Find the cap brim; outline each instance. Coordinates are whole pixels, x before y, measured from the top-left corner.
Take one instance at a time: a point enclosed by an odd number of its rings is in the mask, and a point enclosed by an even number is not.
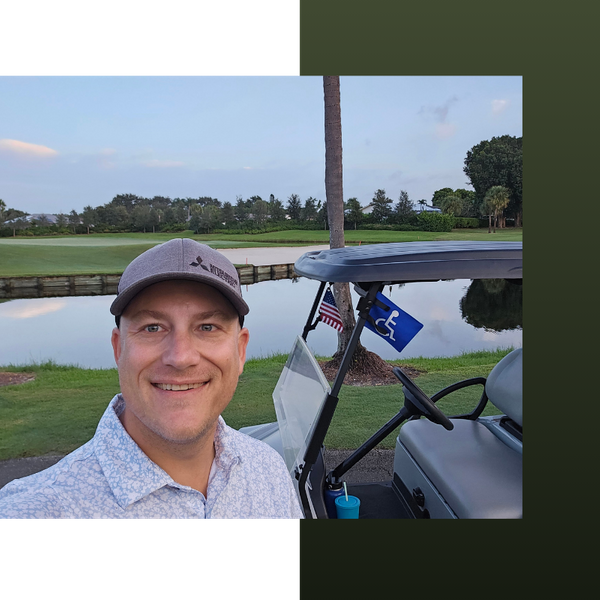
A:
[[[206,284],[216,289],[224,295],[231,303],[240,316],[244,316],[248,314],[249,308],[245,301],[233,291],[229,285],[216,279],[211,276],[205,276],[201,273],[166,272],[150,276],[140,280],[128,288],[118,295],[111,305],[110,310],[111,314],[118,316],[122,314],[126,307],[137,294],[147,287],[156,283],[172,280],[188,280]]]

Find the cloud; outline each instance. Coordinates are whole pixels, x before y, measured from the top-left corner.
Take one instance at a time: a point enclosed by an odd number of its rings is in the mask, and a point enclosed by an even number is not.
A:
[[[420,110],[419,109],[419,114],[432,114],[439,123],[444,123],[448,115],[449,110],[452,104],[458,101],[458,98],[455,96],[451,96],[444,104],[437,106],[422,106]]]
[[[509,101],[507,100],[496,99],[492,101],[492,114],[496,115],[500,114],[506,110],[506,109],[509,105]]]
[[[18,319],[25,319],[37,317],[64,309],[67,305],[66,300],[45,300],[43,304],[36,301],[25,301],[17,302],[4,305],[0,311],[0,316]]]
[[[451,96],[444,104],[436,106],[422,106],[418,114],[429,116],[433,116],[434,120],[437,122],[435,128],[435,136],[439,139],[446,139],[453,136],[457,132],[457,127],[453,124],[447,122],[447,119],[450,108],[459,99],[455,96]]]
[[[57,156],[59,153],[55,150],[45,146],[9,139],[0,139],[0,151],[6,153],[21,157],[30,158],[48,158]]]
[[[186,166],[184,162],[167,160],[151,159],[153,160],[149,160],[141,162],[142,165],[149,168],[170,168]]]

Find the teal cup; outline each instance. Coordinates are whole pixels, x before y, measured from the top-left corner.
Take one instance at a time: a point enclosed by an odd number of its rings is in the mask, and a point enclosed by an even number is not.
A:
[[[348,495],[347,501],[345,495],[342,495],[335,498],[336,511],[338,519],[358,519],[359,517],[360,500],[357,496]]]

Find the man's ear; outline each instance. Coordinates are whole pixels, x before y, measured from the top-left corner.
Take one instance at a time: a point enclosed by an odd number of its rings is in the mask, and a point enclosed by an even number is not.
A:
[[[119,328],[115,327],[112,332],[111,339],[111,344],[112,344],[115,361],[118,367],[118,365],[121,352],[120,333]]]
[[[243,371],[244,366],[246,359],[246,353],[247,347],[249,340],[249,332],[247,328],[241,328],[238,339],[238,349],[240,362],[239,371],[239,375],[241,375]]]

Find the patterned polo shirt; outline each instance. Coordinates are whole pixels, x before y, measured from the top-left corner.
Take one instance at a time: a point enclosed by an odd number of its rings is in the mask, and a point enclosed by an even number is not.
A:
[[[291,478],[281,456],[266,444],[227,426],[221,416],[218,421],[215,439],[215,457],[209,478],[207,497],[193,488],[179,484],[147,457],[122,426],[119,416],[124,408],[124,400],[120,394],[113,398],[101,419],[94,437],[87,443],[44,471],[11,482],[0,490],[0,518],[265,518],[299,518],[303,516]]]

